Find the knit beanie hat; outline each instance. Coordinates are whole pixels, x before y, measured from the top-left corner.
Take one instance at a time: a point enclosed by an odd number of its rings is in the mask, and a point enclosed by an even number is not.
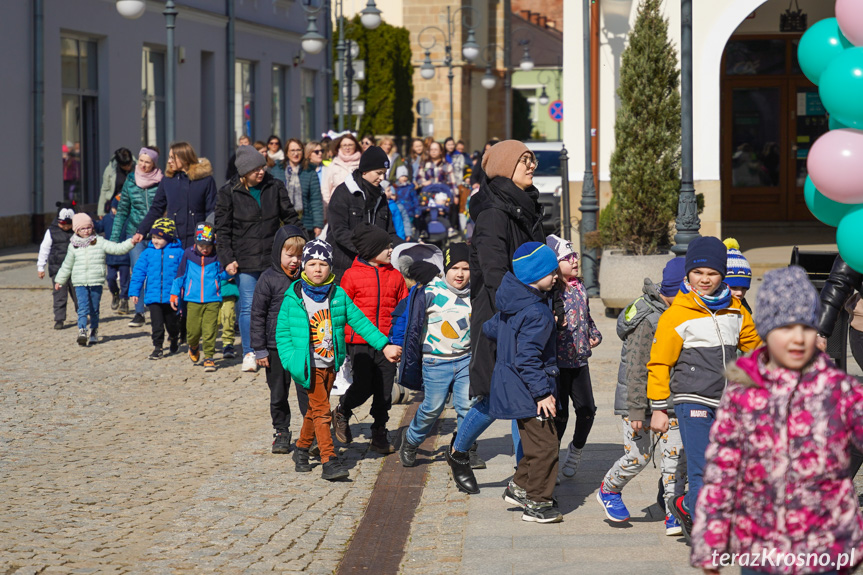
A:
[[[408,169],[405,165],[400,165],[396,170],[395,174],[396,178],[397,179],[403,177],[409,177]]]
[[[237,148],[236,155],[234,163],[239,175],[244,176],[256,169],[266,165],[266,158],[251,145],[244,145]]]
[[[689,243],[687,252],[685,258],[685,273],[687,276],[691,270],[698,268],[709,268],[717,271],[724,277],[726,273],[727,247],[718,238],[710,236],[698,237]]]
[[[150,232],[152,236],[160,237],[169,241],[173,241],[176,237],[176,226],[174,220],[167,218],[160,218],[156,220],[151,228]]]
[[[195,236],[195,243],[207,244],[211,245],[215,243],[215,231],[212,225],[203,221],[202,223],[197,224]]]
[[[574,249],[571,241],[567,240],[556,235],[553,234],[546,237],[546,245],[552,249],[555,253],[558,261],[562,260],[572,254],[579,255]]]
[[[73,231],[77,233],[80,229],[84,227],[93,225],[93,221],[90,216],[84,213],[77,213],[72,216],[72,223]]]
[[[444,253],[444,273],[448,272],[456,263],[463,262],[469,262],[469,248],[467,244],[463,242],[457,242],[449,244],[449,245]]]
[[[663,273],[661,284],[660,294],[666,297],[672,297],[676,296],[685,277],[685,257],[679,256],[668,261],[665,266]]]
[[[361,174],[375,170],[382,169],[389,169],[390,163],[388,156],[379,146],[371,146],[362,153],[358,168]]]
[[[759,336],[763,339],[775,328],[798,324],[817,329],[821,310],[820,296],[811,283],[804,269],[795,265],[767,272],[757,295],[756,315],[755,322]]]
[[[389,235],[386,231],[375,225],[363,221],[354,228],[351,239],[361,259],[368,261],[372,259],[388,247],[391,243]]]
[[[513,260],[513,272],[517,279],[525,284],[531,284],[543,278],[558,269],[558,262],[554,251],[546,245],[539,242],[525,242],[515,252]]]
[[[326,241],[319,239],[315,239],[306,243],[302,255],[302,264],[304,267],[309,260],[317,260],[325,262],[332,268],[333,262],[333,253],[332,246]]]
[[[735,238],[728,238],[723,242],[727,248],[727,272],[725,278],[725,283],[731,287],[740,287],[748,289],[751,287],[752,271],[749,263],[745,257],[741,253],[739,244]]]
[[[489,180],[499,176],[512,179],[519,160],[525,153],[532,153],[523,142],[516,140],[506,140],[496,144],[490,148],[485,153],[482,160],[482,167]]]
[[[435,279],[440,272],[439,268],[434,264],[426,261],[418,260],[410,265],[408,271],[408,277],[419,284],[426,285]]]

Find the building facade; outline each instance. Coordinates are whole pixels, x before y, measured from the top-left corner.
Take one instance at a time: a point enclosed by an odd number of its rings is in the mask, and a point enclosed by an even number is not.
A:
[[[7,54],[21,55],[0,62],[0,73],[7,81],[1,120],[11,135],[23,135],[21,144],[8,137],[3,147],[10,165],[18,166],[4,190],[0,210],[0,223],[12,233],[0,235],[0,247],[25,244],[37,237],[55,212],[55,202],[72,198],[86,209],[94,212],[104,170],[116,148],[125,147],[136,153],[143,144],[157,144],[163,151],[160,163],[163,170],[167,153],[165,110],[166,33],[163,1],[148,0],[145,14],[137,20],[126,20],[117,12],[114,0],[22,0],[3,4],[4,30],[0,43]],[[176,74],[176,140],[190,142],[199,154],[212,162],[217,183],[222,184],[228,161],[240,133],[265,141],[270,134],[307,139],[318,137],[327,128],[327,69],[325,52],[314,57],[303,53],[299,44],[307,22],[301,4],[288,0],[234,0],[235,83],[233,108],[228,111],[228,17],[226,0],[178,0],[175,34]],[[35,93],[41,88],[44,94],[43,141],[36,143]],[[41,15],[42,86],[36,85],[36,23]],[[43,161],[37,165],[39,143]],[[229,114],[235,122],[229,134]]]

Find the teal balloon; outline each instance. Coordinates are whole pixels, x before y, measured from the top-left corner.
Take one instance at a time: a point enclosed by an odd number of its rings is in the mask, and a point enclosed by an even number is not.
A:
[[[828,120],[830,130],[846,129],[850,127],[842,123],[832,116],[830,116]]]
[[[855,47],[845,50],[834,59],[820,77],[819,92],[822,103],[832,118],[850,128],[863,129],[863,47]]]
[[[863,273],[863,206],[857,205],[855,208],[843,217],[837,229],[836,235],[839,252],[843,259],[856,271]]]
[[[812,214],[820,221],[832,227],[837,227],[842,219],[851,211],[859,207],[861,204],[843,204],[826,197],[817,190],[811,179],[807,177],[804,188],[804,197],[806,205]]]
[[[798,47],[798,60],[801,69],[808,79],[819,86],[821,76],[834,59],[845,50],[853,46],[841,32],[836,18],[829,18],[820,21],[810,27],[802,37]]]

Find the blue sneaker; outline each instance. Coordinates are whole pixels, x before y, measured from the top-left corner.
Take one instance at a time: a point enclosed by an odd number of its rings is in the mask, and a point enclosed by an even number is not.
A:
[[[629,520],[630,514],[622,501],[622,497],[620,493],[609,492],[605,492],[602,485],[597,494],[597,499],[603,507],[607,517],[610,521],[617,522],[623,522]]]
[[[671,514],[667,514],[665,521],[666,536],[675,536],[682,535],[683,531],[681,526],[677,519]]]

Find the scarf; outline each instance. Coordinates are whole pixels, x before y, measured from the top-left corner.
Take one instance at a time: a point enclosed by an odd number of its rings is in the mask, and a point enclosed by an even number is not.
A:
[[[74,248],[83,248],[88,246],[96,242],[97,238],[95,234],[88,237],[84,238],[76,234],[73,234],[70,239],[70,242]]]
[[[302,282],[301,286],[304,294],[317,303],[324,301],[328,295],[335,279],[335,276],[332,272],[327,279],[321,284],[313,284],[304,271],[301,274]]]
[[[277,163],[281,163],[284,162],[285,158],[284,152],[281,150],[279,150],[275,153],[273,153],[268,151],[268,156]]]
[[[684,293],[693,293],[700,298],[706,307],[711,311],[716,311],[727,308],[731,304],[732,298],[728,285],[723,282],[715,294],[710,296],[703,294],[691,286],[687,279],[684,279],[681,285],[681,291]]]
[[[298,212],[303,212],[302,189],[299,174],[300,169],[299,167],[295,170],[288,164],[285,169],[285,181],[289,196],[294,208]]]
[[[135,170],[135,183],[139,188],[146,189],[159,184],[163,178],[163,172],[156,166],[151,172],[145,172],[141,169],[140,164],[137,164]]]
[[[338,158],[343,162],[348,165],[352,165],[358,163],[361,157],[361,152],[357,150],[354,154],[348,155],[343,153],[341,148],[338,153]]]
[[[458,297],[463,298],[470,298],[470,282],[468,282],[464,288],[460,290],[451,285],[448,281],[444,280],[448,289],[454,294]]]

